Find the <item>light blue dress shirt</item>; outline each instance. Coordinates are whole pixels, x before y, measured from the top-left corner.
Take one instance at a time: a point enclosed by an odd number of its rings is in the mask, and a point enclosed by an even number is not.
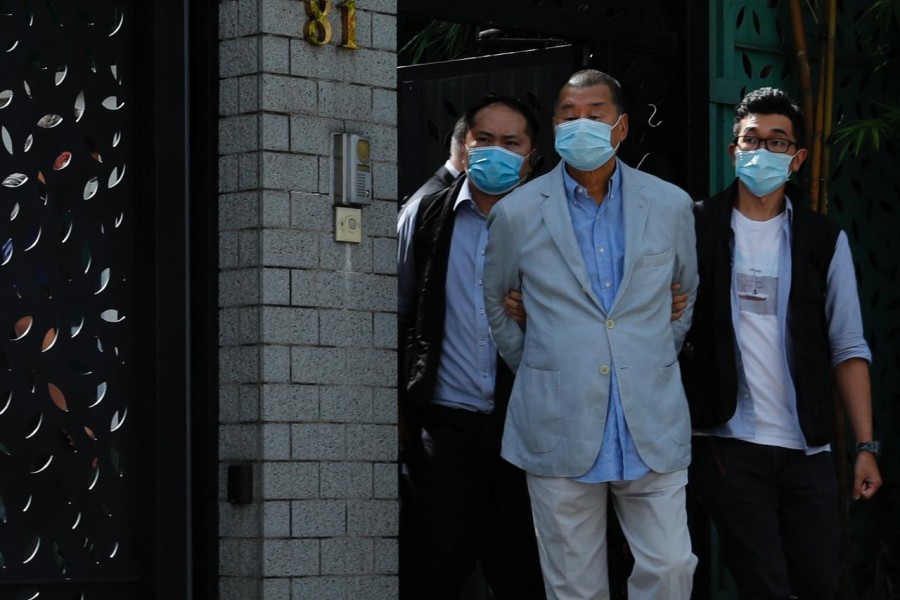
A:
[[[570,214],[575,236],[591,281],[592,289],[607,312],[612,305],[623,276],[625,245],[625,233],[620,169],[616,168],[610,181],[610,186],[606,198],[599,206],[575,180],[563,168],[563,176]],[[602,444],[598,456],[590,470],[575,480],[583,483],[636,480],[651,472],[638,453],[624,417],[615,366],[611,364],[609,404]]]
[[[439,405],[490,414],[494,408],[494,392],[497,364],[497,350],[491,337],[484,304],[483,283],[484,264],[488,233],[486,218],[475,206],[467,180],[462,186],[453,206],[456,216],[451,241],[445,289],[446,305],[442,348],[432,402]],[[413,303],[416,284],[413,252],[415,223],[421,198],[410,203],[399,216],[398,229],[398,280],[399,298],[398,309],[401,315],[407,317]]]
[[[833,366],[852,358],[861,358],[871,363],[871,353],[864,337],[854,268],[846,234],[842,231],[838,237],[827,275],[825,306]],[[791,228],[793,209],[790,200],[786,198],[787,217],[782,230],[782,252],[779,258],[778,275],[777,315],[779,334],[783,342],[780,359],[786,366],[789,373],[793,371],[792,357],[793,353],[791,336],[787,332],[787,318],[792,269],[791,244]],[[741,360],[739,348],[735,343],[735,348],[738,365],[738,397],[735,415],[725,424],[712,428],[695,430],[695,434],[735,438],[751,442],[755,441],[756,412]],[[794,421],[793,425],[800,431],[799,418],[796,407],[796,392],[792,381],[787,381],[787,390],[789,395],[787,399]],[[731,301],[732,322],[737,332],[740,317],[736,286],[732,280]],[[831,448],[827,446],[805,447],[806,454],[813,454]]]

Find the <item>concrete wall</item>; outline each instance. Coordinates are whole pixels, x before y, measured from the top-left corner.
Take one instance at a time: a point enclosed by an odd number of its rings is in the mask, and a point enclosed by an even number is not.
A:
[[[332,42],[316,47],[304,40],[301,31],[308,18],[301,0],[224,0],[219,4],[220,60],[219,182],[220,468],[220,598],[267,599],[397,598],[396,342],[395,227],[396,215],[396,0],[357,0],[357,51],[340,47],[342,26],[338,6],[331,8]],[[330,133],[363,133],[372,140],[374,202],[362,209],[362,244],[334,243],[334,221],[329,162]],[[226,466],[238,463],[254,464],[254,503],[247,505],[229,504],[226,499]]]

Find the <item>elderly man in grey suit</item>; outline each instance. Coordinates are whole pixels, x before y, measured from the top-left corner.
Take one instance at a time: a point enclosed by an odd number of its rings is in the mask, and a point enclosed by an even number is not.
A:
[[[556,148],[563,160],[554,170],[511,193],[490,212],[484,280],[486,306],[494,340],[505,362],[517,372],[502,442],[502,456],[526,471],[548,599],[597,600],[609,597],[606,548],[607,499],[611,500],[636,562],[628,583],[629,599],[689,599],[696,558],[692,553],[686,521],[685,494],[691,435],[687,403],[681,383],[677,355],[691,321],[692,303],[698,284],[691,200],[683,190],[615,160],[615,152],[629,131],[620,86],[615,79],[596,70],[576,72],[561,89],[554,118]],[[504,312],[504,298],[510,289],[520,289],[528,318],[522,327]],[[679,281],[690,300],[682,318],[671,322],[669,287]]]

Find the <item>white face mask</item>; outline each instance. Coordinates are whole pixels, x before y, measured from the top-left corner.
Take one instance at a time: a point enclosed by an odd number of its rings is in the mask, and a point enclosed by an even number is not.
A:
[[[593,171],[607,163],[614,155],[618,147],[612,147],[611,142],[612,131],[621,119],[621,114],[619,119],[611,126],[603,122],[590,119],[582,118],[561,123],[556,126],[555,148],[557,152],[566,163],[581,171]]]

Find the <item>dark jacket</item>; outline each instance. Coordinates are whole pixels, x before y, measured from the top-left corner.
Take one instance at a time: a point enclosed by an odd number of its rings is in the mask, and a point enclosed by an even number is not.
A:
[[[694,210],[700,283],[691,325],[680,360],[683,380],[691,411],[692,426],[706,428],[724,424],[734,415],[737,404],[738,379],[735,335],[731,313],[731,293],[733,261],[733,232],[731,228],[731,213],[737,198],[737,181],[713,198],[697,203]],[[791,228],[791,287],[788,304],[787,331],[792,343],[792,379],[796,391],[797,407],[801,429],[809,446],[820,446],[829,442],[833,433],[833,404],[831,392],[831,354],[825,309],[828,270],[840,229],[837,224],[810,210],[800,201],[794,201]],[[792,185],[788,190],[789,197],[802,198]]]
[[[401,341],[400,380],[401,407],[412,411],[430,402],[433,396],[439,362],[441,357],[446,306],[445,288],[452,236],[456,215],[453,207],[465,178],[460,176],[449,188],[423,198],[417,212],[413,245],[413,253],[416,269],[416,295],[410,314],[414,316],[411,322],[400,322]],[[494,414],[503,417],[512,385],[512,373],[499,357],[494,397],[495,405]]]

